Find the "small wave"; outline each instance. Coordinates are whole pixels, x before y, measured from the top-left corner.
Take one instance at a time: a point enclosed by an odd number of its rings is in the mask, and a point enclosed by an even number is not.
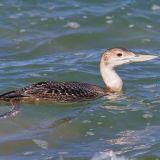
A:
[[[153,11],[158,10],[160,10],[160,6],[155,4],[152,6],[152,9]]]
[[[116,153],[111,150],[112,151],[101,152],[94,155],[91,159],[92,160],[127,160],[129,159],[122,156],[117,156]]]
[[[76,22],[69,22],[65,25],[63,26],[65,27],[69,27],[75,29],[79,28],[80,26],[80,24]]]

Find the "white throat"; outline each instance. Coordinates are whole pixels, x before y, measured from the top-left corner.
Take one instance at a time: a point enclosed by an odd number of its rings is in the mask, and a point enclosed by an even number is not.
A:
[[[114,66],[104,64],[104,63],[102,60],[100,66],[100,71],[105,84],[108,89],[114,92],[120,92],[122,90],[123,84],[122,80],[116,72],[113,67]]]

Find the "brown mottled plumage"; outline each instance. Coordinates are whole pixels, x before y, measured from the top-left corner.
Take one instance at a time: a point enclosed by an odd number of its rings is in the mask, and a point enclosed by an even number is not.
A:
[[[41,82],[35,83],[31,85],[24,88],[6,93],[2,95],[0,95],[0,99],[2,99],[6,101],[13,99],[18,100],[28,99],[29,98],[33,100],[50,99],[53,101],[60,102],[65,102],[69,101],[71,102],[75,101],[79,101],[87,99],[91,99],[99,97],[104,95],[105,94],[105,90],[102,88],[95,85],[87,84],[88,83],[70,82],[54,82],[51,81],[47,82]]]

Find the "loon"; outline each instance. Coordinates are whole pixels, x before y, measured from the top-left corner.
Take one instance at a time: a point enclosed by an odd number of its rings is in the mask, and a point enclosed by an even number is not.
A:
[[[1,115],[0,116],[0,117],[9,116],[17,111],[16,103],[22,101],[35,101],[33,102],[44,100],[50,100],[56,102],[61,102],[65,103],[70,102],[74,102],[92,99],[104,96],[109,92],[115,93],[120,92],[122,91],[123,83],[122,79],[121,79],[117,73],[116,74],[115,68],[124,64],[128,64],[134,62],[141,62],[153,59],[157,57],[157,56],[152,55],[148,55],[138,54],[132,52],[125,48],[119,47],[115,47],[117,48],[110,48],[105,51],[102,55],[100,62],[100,72],[105,85],[105,87],[99,87],[101,86],[86,83],[74,82],[57,82],[53,81],[33,83],[32,85],[16,90],[5,93],[0,95],[0,101],[4,101],[9,102],[12,104],[12,110]]]

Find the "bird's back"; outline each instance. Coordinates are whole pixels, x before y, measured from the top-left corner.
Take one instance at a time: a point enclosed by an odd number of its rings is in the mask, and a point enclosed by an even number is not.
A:
[[[35,83],[31,85],[18,90],[13,91],[0,95],[0,99],[7,100],[15,99],[19,100],[24,99],[26,98],[35,100],[48,99],[58,102],[66,102],[70,101],[71,102],[75,101],[79,101],[96,98],[104,95],[105,93],[104,89],[95,85],[85,83],[73,82],[56,82],[50,81],[48,82],[41,82]]]

